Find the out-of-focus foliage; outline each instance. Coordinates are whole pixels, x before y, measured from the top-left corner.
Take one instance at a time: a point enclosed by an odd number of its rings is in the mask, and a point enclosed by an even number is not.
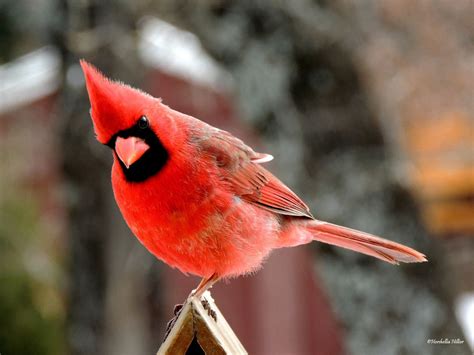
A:
[[[14,41],[15,25],[13,17],[10,14],[9,8],[4,1],[0,1],[0,63],[5,62],[10,59],[10,52]]]
[[[6,0],[0,0],[0,63],[5,63],[19,56],[27,53],[36,47],[44,45],[48,40],[48,33],[50,28],[56,27],[59,20],[57,16],[49,16],[55,12],[56,1],[40,0],[35,1],[21,0],[16,1]]]
[[[44,226],[39,221],[38,207],[31,195],[26,194],[10,189],[8,196],[2,195],[0,202],[0,347],[3,354],[60,354],[64,349],[64,332],[62,328],[62,310],[57,308],[61,301],[49,284],[42,279],[43,275],[40,264],[45,260],[38,260],[42,255],[40,243],[35,238],[45,234]]]
[[[59,286],[63,276],[60,253],[61,249],[57,239],[59,233],[58,224],[53,214],[45,213],[38,190],[26,180],[18,178],[38,173],[37,169],[32,168],[34,161],[41,161],[36,156],[46,152],[38,148],[38,144],[46,138],[48,133],[41,129],[42,123],[30,119],[28,123],[38,129],[35,137],[31,137],[28,130],[22,129],[22,116],[17,116],[18,122],[11,121],[11,125],[3,125],[3,135],[0,141],[0,165],[8,168],[0,170],[0,353],[5,354],[63,354],[65,347],[65,339],[64,324],[65,320],[64,303]],[[31,144],[14,144],[27,141]]]

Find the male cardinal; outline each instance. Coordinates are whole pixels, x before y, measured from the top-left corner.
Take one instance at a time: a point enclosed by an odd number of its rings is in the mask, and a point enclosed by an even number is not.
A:
[[[97,140],[112,149],[114,160],[112,171],[112,186],[117,203],[129,227],[144,246],[159,259],[183,272],[199,275],[202,279],[194,294],[200,295],[219,279],[241,275],[257,270],[273,249],[301,245],[315,240],[367,254],[393,264],[400,262],[426,262],[425,256],[412,248],[365,233],[315,219],[306,204],[282,182],[261,165],[273,159],[271,155],[256,152],[240,140],[229,133],[209,125],[195,118],[173,110],[156,98],[122,83],[109,80],[88,62],[81,61],[91,105],[91,115]]]

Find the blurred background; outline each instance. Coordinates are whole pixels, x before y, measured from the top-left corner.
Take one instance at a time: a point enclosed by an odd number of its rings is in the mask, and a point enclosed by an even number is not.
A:
[[[406,243],[427,254],[430,263],[395,267],[368,257],[318,244],[276,251],[259,273],[215,286],[213,297],[250,354],[470,354],[474,346],[474,9],[472,0],[392,1],[345,0],[245,1],[140,0],[136,1],[0,0],[0,353],[4,355],[29,354],[155,354],[175,304],[182,302],[199,279],[185,276],[154,259],[131,235],[115,205],[110,184],[111,152],[95,141],[88,112],[89,104],[78,60],[84,57],[108,75],[161,97],[169,106],[236,134],[257,149],[276,156],[269,168],[308,202],[317,217]],[[432,339],[446,344],[429,344]]]

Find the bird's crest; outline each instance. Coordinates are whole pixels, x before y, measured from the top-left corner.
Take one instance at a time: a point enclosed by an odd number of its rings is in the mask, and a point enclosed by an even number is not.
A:
[[[132,126],[142,115],[146,114],[146,109],[157,105],[151,105],[160,101],[145,93],[120,82],[110,80],[103,75],[97,68],[82,59],[80,63],[85,76],[86,84],[91,106],[91,114],[97,139],[102,143],[106,144],[111,138],[115,134],[120,130],[124,130]]]

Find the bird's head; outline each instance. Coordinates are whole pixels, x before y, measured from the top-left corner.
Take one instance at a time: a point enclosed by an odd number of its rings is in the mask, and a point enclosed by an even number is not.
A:
[[[168,107],[162,104],[160,99],[155,98],[139,90],[119,82],[109,80],[92,65],[81,59],[80,63],[85,76],[87,89],[91,105],[91,115],[97,140],[113,149],[127,180],[137,182],[142,181],[158,172],[167,162],[169,154],[165,147],[170,139],[170,135],[159,134],[159,132],[171,133],[172,124]]]

